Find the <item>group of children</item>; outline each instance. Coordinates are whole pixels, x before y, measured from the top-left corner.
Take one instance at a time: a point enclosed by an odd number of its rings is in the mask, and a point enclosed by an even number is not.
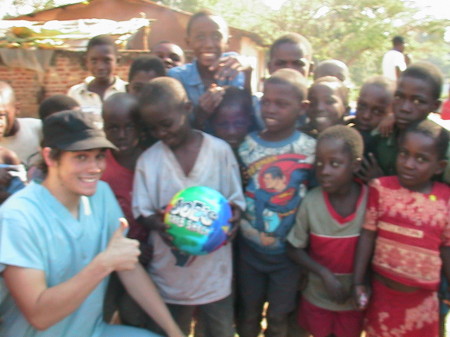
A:
[[[229,29],[223,19],[203,10],[192,16],[187,27],[187,41],[195,56],[193,63],[173,67],[177,48],[164,41],[157,46],[164,63],[156,58],[143,57],[133,61],[127,83],[114,76],[116,53],[112,39],[103,36],[92,39],[87,48],[87,64],[94,77],[70,89],[69,94],[74,100],[61,96],[50,98],[41,105],[40,114],[44,124],[44,140],[54,136],[46,126],[48,116],[58,119],[62,110],[76,120],[79,113],[95,116],[93,122],[103,124],[109,150],[91,153],[101,165],[102,179],[110,185],[130,226],[127,236],[140,244],[140,261],[155,284],[170,313],[184,335],[189,335],[194,319],[196,336],[217,337],[256,337],[261,333],[263,316],[266,321],[265,336],[359,337],[364,330],[367,337],[438,337],[441,320],[437,291],[450,275],[450,189],[445,183],[449,137],[446,130],[426,118],[438,109],[443,79],[438,69],[427,63],[418,63],[406,68],[396,84],[380,76],[368,79],[361,87],[354,116],[349,117],[348,68],[336,59],[321,63],[314,72],[314,82],[309,86],[308,79],[313,70],[312,47],[306,38],[297,34],[287,34],[275,41],[270,49],[269,74],[259,100],[249,92],[249,68],[236,53],[225,52]],[[163,221],[164,208],[178,191],[191,186],[208,186],[222,193],[231,203],[233,228],[225,245],[208,255],[192,256],[179,251],[172,244]],[[152,315],[133,290],[128,295],[112,276],[104,305],[104,317],[109,321],[116,310],[122,323],[173,336],[179,335],[164,315]],[[12,236],[4,216],[13,203],[8,200],[0,210],[0,264],[6,266],[5,275],[10,293],[25,317],[6,324],[5,336],[40,336],[39,327],[29,320],[28,308],[11,280],[19,279],[8,269],[11,265],[28,269],[34,266],[20,264],[4,247]],[[38,167],[32,175],[52,192],[57,180],[50,181]],[[77,307],[73,307],[50,321],[56,327],[75,315]],[[47,163],[59,162],[58,155],[46,150],[42,153]],[[71,180],[71,194],[87,192]],[[3,105],[8,105],[4,95],[7,85],[1,85],[0,94]],[[117,267],[120,278],[130,292],[129,283]],[[80,150],[67,147],[61,148],[75,154]],[[105,206],[110,217],[118,213]],[[7,117],[5,131],[14,119]],[[22,245],[16,254],[27,254]]]

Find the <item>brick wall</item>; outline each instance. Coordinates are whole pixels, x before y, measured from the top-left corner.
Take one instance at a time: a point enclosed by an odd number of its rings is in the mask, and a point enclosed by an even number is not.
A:
[[[55,51],[51,65],[44,75],[41,84],[36,72],[31,70],[13,67],[14,68],[7,67],[2,63],[0,63],[0,79],[9,83],[14,89],[19,107],[21,117],[37,117],[38,106],[41,101],[46,98],[56,94],[65,94],[72,85],[82,82],[89,74],[83,65],[83,53],[64,51]],[[127,81],[129,67],[133,59],[142,55],[142,52],[137,52],[127,51],[126,54],[122,54],[115,74]]]

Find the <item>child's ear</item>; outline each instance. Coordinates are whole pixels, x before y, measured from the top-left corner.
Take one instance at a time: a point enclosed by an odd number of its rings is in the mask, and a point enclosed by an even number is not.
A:
[[[433,104],[433,110],[429,112],[437,112],[441,104],[441,100],[438,99],[434,101]]]
[[[435,174],[438,175],[442,174],[445,170],[447,166],[448,163],[447,160],[443,160],[445,159],[441,160],[440,160],[437,167]]]
[[[185,115],[190,115],[192,113],[193,107],[192,103],[190,101],[186,101],[188,102],[183,103],[183,111],[187,114]]]
[[[362,158],[357,158],[357,159],[353,161],[353,173],[355,174],[359,172],[361,168],[362,160]]]
[[[51,149],[50,147],[43,147],[41,151],[42,156],[47,166],[50,167],[56,166],[57,162],[56,160],[52,159],[50,155]]]

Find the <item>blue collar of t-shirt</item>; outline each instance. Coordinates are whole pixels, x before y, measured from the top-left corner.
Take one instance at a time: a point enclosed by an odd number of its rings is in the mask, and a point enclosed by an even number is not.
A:
[[[254,141],[261,145],[265,147],[269,147],[276,148],[285,146],[290,144],[296,141],[300,138],[301,134],[301,132],[297,130],[295,130],[289,137],[279,141],[268,141],[261,138],[258,131],[255,131],[249,134],[254,140]]]

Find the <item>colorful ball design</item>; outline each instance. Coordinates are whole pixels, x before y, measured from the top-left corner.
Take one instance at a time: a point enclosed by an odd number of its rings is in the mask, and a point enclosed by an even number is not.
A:
[[[173,238],[173,244],[180,250],[186,253],[194,255],[205,255],[219,248],[224,243],[227,238],[227,234],[231,227],[229,220],[232,215],[231,208],[226,198],[217,191],[211,188],[202,186],[196,186],[187,188],[178,192],[172,199],[165,212],[164,221],[169,227],[167,231]]]

